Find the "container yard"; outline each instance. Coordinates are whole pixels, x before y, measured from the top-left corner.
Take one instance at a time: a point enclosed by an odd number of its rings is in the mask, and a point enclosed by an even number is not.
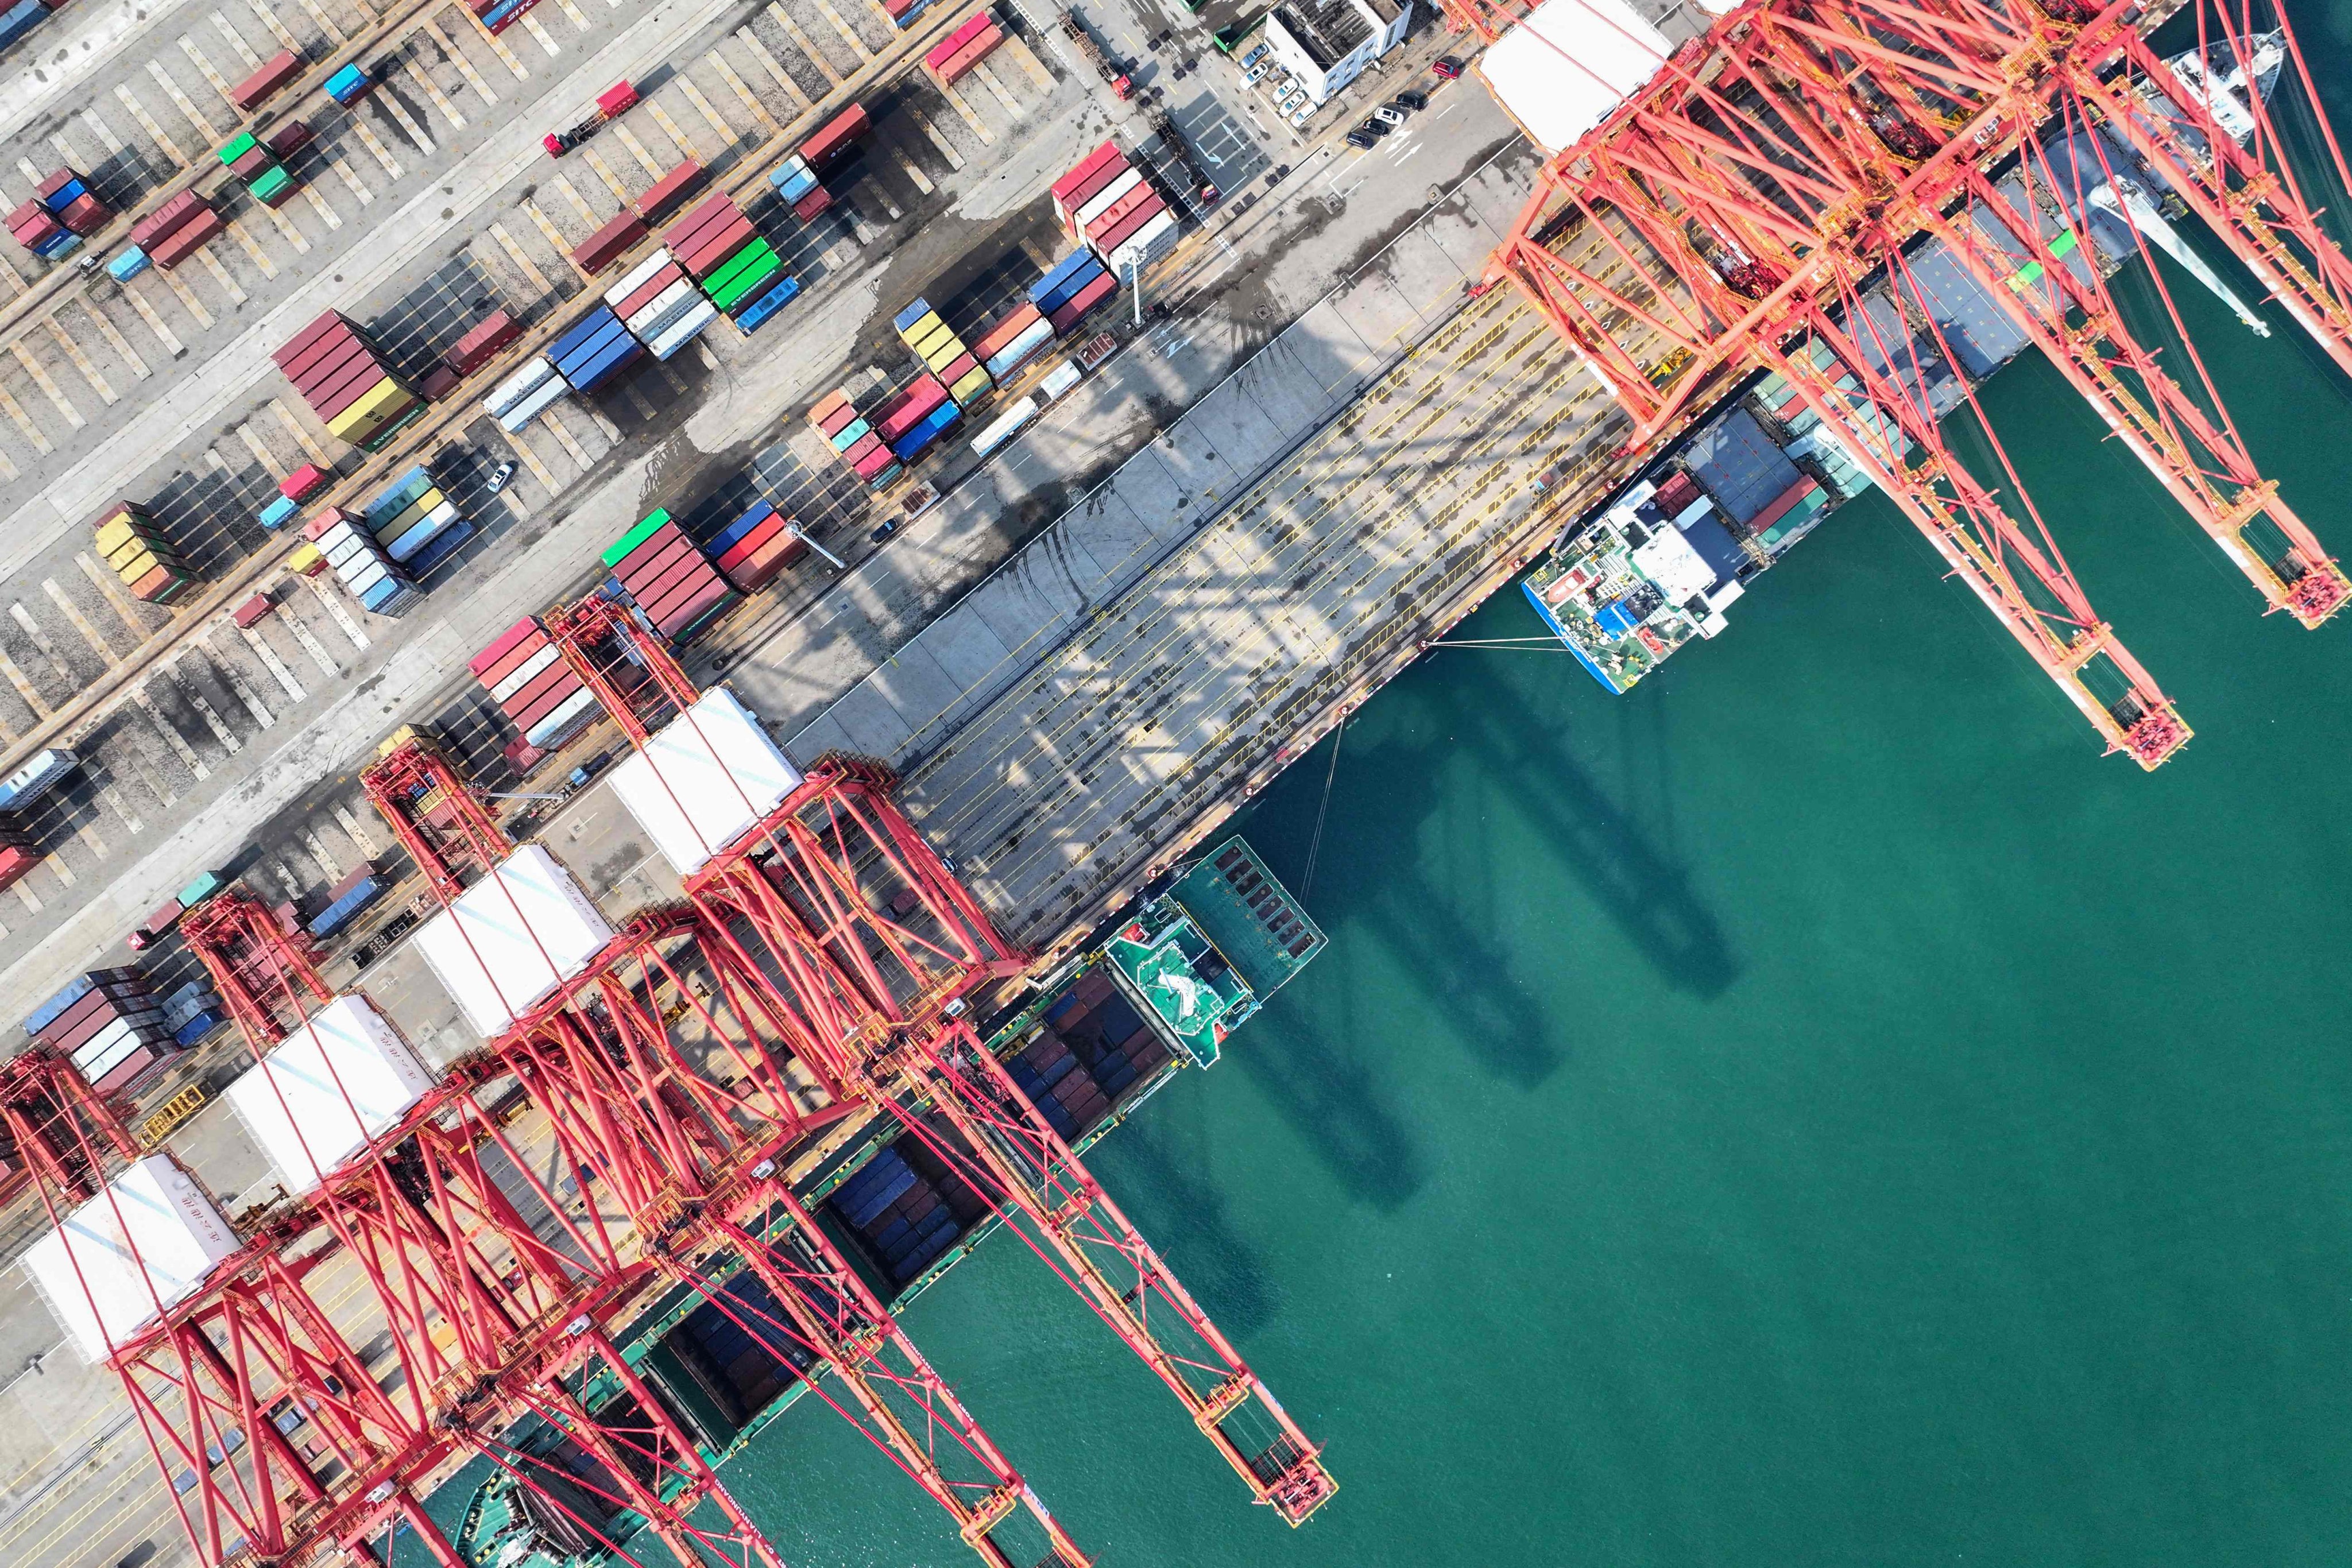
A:
[[[1976,417],[1975,389],[2030,346],[2049,355],[2269,605],[2315,627],[2342,602],[2345,576],[2248,456],[2193,355],[2142,348],[2118,294],[2174,312],[2157,254],[2251,324],[2261,318],[2179,231],[2200,221],[2337,362],[2352,367],[2352,270],[2269,157],[2284,27],[2167,57],[2109,14],[1932,37],[1885,59],[1741,22],[1560,0],[1525,11],[1462,1],[1385,86],[1333,63],[1329,93],[1386,114],[1360,141],[1251,108],[1246,33],[1203,50],[1222,97],[1179,103],[1161,65],[1067,17],[1085,70],[1015,7],[771,7],[773,34],[506,3],[455,9],[464,45],[276,39],[216,84],[228,106],[158,184],[61,169],[9,218],[30,268],[0,332],[63,298],[69,254],[143,322],[226,283],[251,310],[185,369],[268,395],[235,416],[246,458],[118,486],[149,397],[71,426],[22,454],[48,507],[107,479],[71,516],[89,553],[37,591],[110,655],[83,678],[19,604],[46,696],[0,633],[10,687],[27,702],[0,787],[0,881],[42,929],[1,935],[26,1037],[0,1068],[9,1233],[85,1401],[114,1415],[74,1488],[136,1483],[147,1514],[104,1547],[212,1567],[346,1555],[472,1564],[783,1563],[728,1468],[773,1422],[847,1419],[986,1562],[1076,1565],[1096,1555],[925,1356],[901,1315],[978,1247],[1033,1254],[1141,1366],[1231,1479],[1227,1500],[1297,1528],[1346,1501],[1346,1462],[1271,1387],[1087,1163],[1178,1075],[1253,1050],[1246,1022],[1331,941],[1229,817],[1508,581],[1609,692],[1737,626],[1727,611],[1841,502],[1874,487],[1897,504],[2115,748],[2152,768],[2188,740],[2186,721],[2103,623],[2028,504],[1958,457],[1940,427]],[[1444,47],[1482,57],[1440,109],[1381,102]],[[73,860],[146,829],[123,791],[137,781],[164,830],[85,888]],[[554,26],[635,41],[553,67],[516,48]],[[129,714],[183,786],[166,800],[116,748]],[[1900,107],[1928,94],[1974,114],[1968,157]],[[1681,135],[1694,173],[1666,198],[1633,143]],[[1831,221],[1860,189],[1905,191],[1868,236]],[[1719,120],[1773,152],[1762,192],[1714,138]],[[399,215],[325,218],[373,167]],[[1730,98],[1663,65],[1679,43],[1747,84]],[[443,207],[473,227],[450,259],[411,246]],[[53,1535],[22,1558],[77,1568],[82,1548]],[[708,41],[698,79],[666,68],[687,37]],[[1790,90],[1832,67],[1843,110]],[[394,301],[376,298],[404,260],[434,269]],[[1396,172],[1443,146],[1450,185]],[[218,688],[169,672],[218,659]]]

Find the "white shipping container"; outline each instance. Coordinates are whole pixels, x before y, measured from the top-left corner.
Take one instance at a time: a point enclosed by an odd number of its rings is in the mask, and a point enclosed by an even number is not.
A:
[[[501,415],[525,396],[555,374],[553,366],[542,357],[535,357],[498,385],[483,402],[484,410],[495,416]]]
[[[564,981],[580,973],[613,937],[613,929],[561,864],[541,845],[526,845],[422,927],[415,939],[420,954],[484,1040],[492,1038]]]
[[[621,280],[604,293],[604,299],[607,305],[615,308],[629,296],[653,279],[671,260],[670,253],[664,247],[623,277]]]
[[[1047,372],[1038,386],[1038,396],[1048,402],[1056,400],[1076,386],[1084,375],[1078,365],[1066,362]]]
[[[502,704],[551,666],[562,655],[551,641],[518,666],[491,688],[493,698]]]
[[[157,1316],[157,1303],[167,1309],[194,1291],[220,1263],[239,1251],[238,1239],[213,1204],[168,1155],[153,1155],[136,1161],[101,1194],[35,1241],[22,1259],[26,1273],[85,1361],[97,1364]]]
[[[290,1194],[307,1193],[363,1147],[369,1138],[393,1125],[430,1091],[433,1079],[390,1025],[363,996],[343,996],[330,1002],[229,1085],[226,1094],[236,1115],[282,1176]]]
[[[1051,321],[1041,317],[996,355],[984,363],[992,379],[1001,382],[1009,373],[1055,340]]]
[[[73,1052],[71,1060],[78,1072],[89,1082],[95,1083],[124,1061],[131,1051],[147,1042],[142,1031],[118,1019]]]
[[[599,702],[593,691],[584,687],[561,703],[528,732],[525,738],[530,745],[544,748],[579,722],[584,713]]]
[[[370,557],[362,557],[340,574],[346,587],[354,596],[362,596],[379,581],[389,576],[385,567]]]
[[[612,771],[612,789],[682,877],[697,870],[746,833],[797,788],[803,777],[755,718],[725,687],[710,690]]]
[[[1130,193],[1142,183],[1141,171],[1131,168],[1113,181],[1080,207],[1076,215],[1077,227],[1082,232],[1118,201]]]
[[[971,444],[971,449],[976,455],[986,457],[1035,418],[1041,406],[1035,397],[1028,396],[1013,404],[980,432]]]
[[[705,298],[697,300],[685,313],[648,343],[648,348],[657,360],[666,361],[683,349],[712,323],[718,316],[717,307]]]
[[[632,335],[643,340],[658,329],[664,321],[684,308],[698,293],[696,284],[681,278],[627,319],[625,324]]]
[[[1163,210],[1141,227],[1106,259],[1106,265],[1123,284],[1128,282],[1130,267],[1139,271],[1172,246],[1178,236],[1178,224],[1173,213]]]
[[[569,384],[560,376],[551,376],[537,389],[520,401],[500,418],[501,428],[510,434],[519,433],[570,392]]]

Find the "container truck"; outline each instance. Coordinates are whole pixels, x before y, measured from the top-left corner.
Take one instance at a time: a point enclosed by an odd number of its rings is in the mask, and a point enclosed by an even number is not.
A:
[[[559,159],[583,143],[604,126],[640,101],[637,90],[632,84],[625,80],[607,89],[596,99],[593,113],[571,127],[544,135],[542,145],[550,157]]]

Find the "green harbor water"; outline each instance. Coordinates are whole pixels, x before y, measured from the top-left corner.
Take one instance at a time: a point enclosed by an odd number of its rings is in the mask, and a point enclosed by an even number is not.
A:
[[[2199,732],[2158,775],[2099,754],[2087,728],[1883,499],[1846,507],[1734,608],[1729,635],[1687,650],[1626,698],[1610,698],[1566,654],[1444,650],[1394,682],[1345,731],[1307,901],[1334,944],[1205,1073],[1187,1072],[1096,1154],[1097,1169],[1307,1427],[1324,1441],[1341,1494],[1296,1534],[1248,1500],[1169,1397],[1031,1255],[1001,1236],[914,1306],[909,1327],[1084,1545],[1121,1565],[2047,1563],[2337,1565],[2352,1547],[2352,1043],[2345,994],[2352,624],[2307,632],[2273,616],[2046,365],[2029,356],[1991,382],[1984,400],[2089,592]],[[965,1562],[943,1518],[877,1455],[813,1404],[789,1412],[729,1474],[795,1565]],[[2181,301],[2257,456],[2326,540],[2352,555],[2352,394],[2292,328],[2262,343],[2205,299]],[[1241,825],[1294,889],[1304,887],[1329,759],[1327,741],[1271,789]],[[1462,635],[1527,636],[1538,625],[1515,591],[1488,603]],[[2352,7],[2305,23],[2318,67],[2340,81]]]

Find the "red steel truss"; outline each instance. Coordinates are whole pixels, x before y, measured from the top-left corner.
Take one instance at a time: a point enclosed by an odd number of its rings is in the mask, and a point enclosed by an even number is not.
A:
[[[0,1129],[8,1140],[5,1156],[38,1185],[45,1197],[69,1206],[95,1197],[112,1172],[144,1152],[121,1124],[111,1106],[100,1097],[70,1061],[37,1043],[0,1063]],[[1,1190],[24,1179],[14,1170],[0,1181]]]
[[[445,904],[464,890],[459,873],[469,865],[478,875],[488,871],[512,852],[513,845],[485,805],[465,785],[437,745],[413,729],[404,729],[383,746],[377,761],[362,771],[360,782],[365,794]]]
[[[714,920],[746,934],[762,964],[791,993],[817,1064],[886,1108],[953,1164],[1182,1401],[1201,1429],[1262,1500],[1298,1525],[1337,1490],[1320,1454],[969,1028],[970,992],[1022,971],[1027,956],[1000,934],[975,896],[892,800],[898,779],[882,762],[827,753],[782,804],[684,882],[688,897]],[[593,598],[542,618],[566,659],[641,745],[653,733],[647,693],[682,712],[700,695],[661,639],[613,602]],[[935,1103],[959,1135],[943,1137],[901,1103],[905,1089]],[[625,667],[643,679],[634,695],[615,678]]]
[[[2012,0],[1948,0],[1923,9],[1888,0],[1756,0],[1660,62],[1655,75],[1591,134],[1546,162],[1532,198],[1490,266],[1488,282],[1508,279],[1552,322],[1635,419],[1634,449],[1684,426],[1703,399],[1757,365],[1776,369],[2110,743],[2152,768],[2190,735],[2170,703],[2095,613],[1972,395],[1963,399],[2011,503],[1966,467],[1944,441],[1935,390],[1956,364],[1908,269],[1907,252],[1922,235],[1937,235],[2262,592],[2269,606],[2315,626],[2352,599],[2352,584],[2250,457],[2154,267],[2158,329],[2185,347],[2162,360],[2126,322],[2091,252],[2090,195],[2128,172],[2109,167],[2104,132],[2150,161],[2330,350],[2352,367],[2352,267],[2320,226],[2258,93],[2251,144],[2242,148],[2135,33],[2136,6],[2062,14]],[[2193,0],[2210,60],[2251,61],[2252,16]],[[1448,9],[1458,26],[1496,37],[1514,13],[1467,0]],[[2275,18],[2299,80],[2309,82],[2284,16]],[[1897,305],[1894,317],[1864,308],[1881,285]],[[2346,172],[2322,118],[2334,177]],[[2116,203],[2138,255],[2147,246]]]

